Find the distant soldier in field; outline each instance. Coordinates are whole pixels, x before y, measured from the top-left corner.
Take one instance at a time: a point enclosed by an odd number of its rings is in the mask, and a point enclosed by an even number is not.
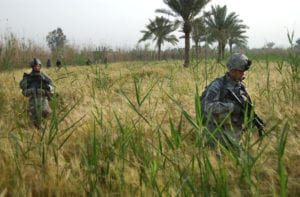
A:
[[[88,58],[86,62],[86,65],[91,65],[92,63],[92,61]]]
[[[58,59],[57,58],[56,65],[58,68],[61,68],[62,64],[60,60]]]
[[[30,64],[32,69],[30,74],[24,73],[23,78],[20,82],[20,87],[24,96],[29,97],[29,103],[28,112],[34,123],[37,128],[40,128],[42,118],[46,118],[52,111],[49,105],[49,100],[53,94],[53,83],[51,79],[45,74],[41,70],[42,65],[40,59],[34,58]]]
[[[47,62],[46,66],[47,64],[47,68],[50,68],[51,66],[51,60],[49,59],[48,58]]]
[[[251,62],[244,54],[236,53],[229,58],[227,64],[228,72],[223,76],[215,79],[205,89],[200,98],[203,120],[204,125],[206,125],[209,140],[207,144],[211,147],[215,147],[216,141],[223,145],[225,148],[230,149],[236,147],[239,143],[243,130],[243,126],[245,119],[244,113],[247,112],[247,116],[250,120],[252,103],[249,95],[247,92],[245,87],[242,83],[245,71],[249,69]],[[260,135],[263,129],[263,121],[255,114],[253,121],[253,124],[258,127]],[[252,112],[252,118],[253,116],[253,110]]]

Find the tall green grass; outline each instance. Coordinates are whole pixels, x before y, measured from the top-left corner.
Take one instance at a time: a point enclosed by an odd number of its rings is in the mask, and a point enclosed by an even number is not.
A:
[[[121,64],[113,64],[104,69],[101,64],[87,67],[69,67],[58,70],[52,68],[46,71],[54,80],[59,97],[55,97],[51,102],[53,113],[48,119],[44,120],[40,130],[34,129],[26,112],[27,103],[17,87],[22,71],[14,71],[15,81],[8,73],[1,75],[0,82],[6,81],[7,86],[0,86],[0,98],[3,103],[1,107],[6,115],[1,117],[0,148],[0,166],[2,174],[0,181],[0,192],[13,196],[45,196],[49,195],[66,196],[70,195],[79,196],[201,196],[272,196],[276,195],[287,196],[297,194],[299,190],[297,172],[297,149],[299,142],[293,139],[297,136],[299,112],[297,108],[299,104],[299,82],[296,78],[292,79],[289,62],[274,62],[270,60],[255,62],[245,82],[256,105],[256,112],[262,116],[267,123],[265,136],[259,139],[254,128],[245,131],[241,144],[236,145],[237,151],[230,151],[221,146],[215,150],[208,149],[205,142],[208,137],[205,124],[203,124],[199,96],[207,83],[224,72],[225,68],[212,61],[205,64],[197,62],[188,69],[183,69],[180,62],[174,61],[150,62],[132,62]],[[253,78],[264,71],[262,83],[252,82]],[[290,84],[293,79],[294,88]]]

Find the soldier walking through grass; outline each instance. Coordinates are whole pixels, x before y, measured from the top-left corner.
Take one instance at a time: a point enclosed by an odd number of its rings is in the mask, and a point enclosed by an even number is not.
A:
[[[60,69],[62,65],[61,61],[58,59],[57,58],[56,64],[57,68],[59,68]]]
[[[238,147],[239,142],[245,125],[245,113],[249,114],[249,120],[251,115],[250,110],[251,100],[249,95],[247,92],[245,87],[242,82],[245,79],[244,74],[249,68],[252,62],[244,54],[236,53],[229,58],[227,65],[228,71],[224,76],[214,79],[206,88],[200,98],[202,115],[203,117],[203,123],[206,127],[208,135],[208,147],[215,147],[218,142],[226,148],[229,149]]]
[[[48,59],[46,64],[47,68],[49,68],[53,65],[51,65],[51,61],[52,60]]]
[[[49,105],[49,100],[53,94],[53,83],[50,77],[45,74],[40,70],[42,65],[40,59],[34,58],[30,64],[32,69],[30,74],[24,73],[23,78],[20,82],[20,87],[24,96],[29,97],[29,103],[28,112],[34,123],[37,128],[40,128],[42,119],[47,117],[52,111]]]

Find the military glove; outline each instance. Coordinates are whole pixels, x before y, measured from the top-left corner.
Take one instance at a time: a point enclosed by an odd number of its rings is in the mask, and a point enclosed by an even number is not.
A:
[[[243,109],[238,105],[234,103],[229,103],[230,105],[230,110],[231,108],[230,112],[232,112],[234,114],[239,114],[243,112]]]
[[[234,103],[234,107],[233,114],[238,114],[243,113],[243,109],[239,106],[235,104]]]

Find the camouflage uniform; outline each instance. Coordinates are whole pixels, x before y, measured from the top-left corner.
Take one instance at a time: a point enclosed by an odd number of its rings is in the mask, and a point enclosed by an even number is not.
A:
[[[58,59],[57,58],[56,65],[58,68],[61,68],[62,64],[60,60]]]
[[[53,92],[53,83],[51,79],[45,74],[41,72],[35,72],[33,71],[29,74],[24,73],[23,78],[20,82],[20,87],[22,90],[22,94],[27,97],[29,97],[29,105],[28,110],[29,116],[33,119],[35,126],[39,127],[39,126],[41,122],[42,118],[46,118],[52,111],[49,105],[48,97],[49,98],[52,96]]]
[[[243,130],[244,114],[239,105],[230,95],[230,91],[234,92],[242,101],[247,101],[251,102],[250,98],[246,90],[244,85],[239,81],[232,80],[228,73],[223,76],[218,78],[211,82],[211,84],[207,86],[200,99],[202,108],[203,122],[206,126],[207,130],[225,147],[231,146],[239,142],[241,138],[241,135]],[[246,56],[239,54],[234,54],[230,59],[227,64],[228,70],[235,69],[244,71],[248,69],[250,65],[247,66],[247,64],[251,64]],[[215,144],[214,141],[211,139],[208,144],[213,148]]]
[[[50,68],[51,66],[51,60],[49,59],[48,58],[47,62],[46,66],[47,64],[47,68]]]

